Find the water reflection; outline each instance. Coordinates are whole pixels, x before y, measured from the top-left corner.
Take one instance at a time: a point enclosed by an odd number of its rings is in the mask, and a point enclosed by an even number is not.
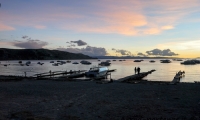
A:
[[[180,81],[187,82],[199,81],[200,75],[200,70],[199,68],[200,64],[194,65],[182,65],[181,66],[180,61],[173,61],[170,63],[160,63],[160,59],[156,59],[154,63],[149,63],[150,59],[144,59],[144,61],[138,62],[132,62],[135,60],[131,59],[128,59],[124,61],[117,60],[115,61],[111,60],[111,65],[107,68],[112,69],[117,69],[116,72],[112,72],[112,78],[116,80],[117,79],[130,75],[135,74],[134,69],[135,67],[139,67],[141,68],[141,72],[145,72],[153,69],[157,70],[145,78],[146,79],[154,81],[171,81],[176,73],[177,72],[181,70],[186,72],[185,77]],[[97,66],[101,61],[105,61],[107,60],[103,60],[99,61],[95,59],[96,60],[87,60],[93,63],[89,65],[77,64],[71,64],[74,62],[79,62],[79,64],[81,60],[71,60],[71,63],[67,63],[62,65],[57,66],[53,66],[50,62],[52,60],[45,60],[41,61],[37,60],[32,60],[30,66],[25,66],[27,65],[21,66],[18,62],[20,61],[1,61],[0,68],[1,75],[24,75],[24,72],[27,72],[27,76],[31,76],[35,74],[40,73],[52,71],[57,71],[84,70],[89,70],[90,67]],[[43,65],[37,64],[39,62],[44,63]],[[22,61],[22,63],[26,63],[28,61]],[[8,66],[3,66],[6,64]]]

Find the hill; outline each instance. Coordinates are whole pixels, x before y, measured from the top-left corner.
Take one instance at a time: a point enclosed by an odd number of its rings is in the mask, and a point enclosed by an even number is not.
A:
[[[95,59],[89,56],[78,53],[79,54],[72,53],[61,51],[56,50],[40,49],[14,49],[0,48],[0,60],[59,60],[76,59]]]

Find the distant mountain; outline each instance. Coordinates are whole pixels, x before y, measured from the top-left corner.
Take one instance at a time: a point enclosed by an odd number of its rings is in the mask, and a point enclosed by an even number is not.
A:
[[[179,59],[175,57],[146,57],[132,56],[92,56],[98,59]]]
[[[55,50],[39,49],[12,49],[0,48],[0,60],[59,60],[76,59],[95,59],[91,57],[86,55],[80,54],[71,53],[62,51]]]

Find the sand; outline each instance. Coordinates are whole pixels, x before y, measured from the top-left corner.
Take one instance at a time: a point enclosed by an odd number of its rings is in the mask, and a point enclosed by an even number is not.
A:
[[[98,119],[103,120],[144,120],[157,119],[161,120],[168,119],[200,119],[200,84],[190,83],[181,83],[174,85],[151,83],[143,84],[145,83],[134,84],[122,83],[114,81],[113,83],[103,84],[98,84],[94,81],[64,81],[42,80],[22,80],[24,81],[12,82],[0,82],[0,120],[5,120],[9,119],[16,120],[55,120],[94,120]]]

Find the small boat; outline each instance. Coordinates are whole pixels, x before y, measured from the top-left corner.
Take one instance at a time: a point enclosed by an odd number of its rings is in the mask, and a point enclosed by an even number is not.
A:
[[[117,61],[115,60],[114,60],[112,61]]]
[[[149,62],[154,63],[155,61],[154,60],[150,60]]]
[[[108,69],[107,67],[94,67],[90,68],[91,69],[87,72],[85,72],[85,76],[88,77],[96,78],[105,77],[106,73],[107,75]]]
[[[55,66],[58,66],[58,63],[54,63],[51,65]]]
[[[23,62],[21,61],[17,62],[21,64]]]
[[[110,60],[106,60],[106,62],[112,62]]]
[[[70,63],[72,62],[68,60],[65,62]]]
[[[80,64],[78,62],[74,62],[71,64]]]
[[[161,60],[161,63],[171,63],[171,61],[169,60]]]
[[[141,62],[141,60],[134,60],[134,62]]]
[[[98,64],[101,66],[108,66],[112,63],[108,62],[102,62]]]
[[[84,61],[79,62],[82,64],[89,65],[91,64],[91,62],[83,60]]]
[[[31,63],[32,62],[28,61],[26,62],[26,66],[29,66]]]
[[[50,61],[50,63],[54,63],[54,61]]]
[[[182,59],[178,59],[175,61],[184,61]]]
[[[191,60],[187,60],[185,61],[180,63],[180,64],[187,65],[195,65],[197,63],[195,61]]]

